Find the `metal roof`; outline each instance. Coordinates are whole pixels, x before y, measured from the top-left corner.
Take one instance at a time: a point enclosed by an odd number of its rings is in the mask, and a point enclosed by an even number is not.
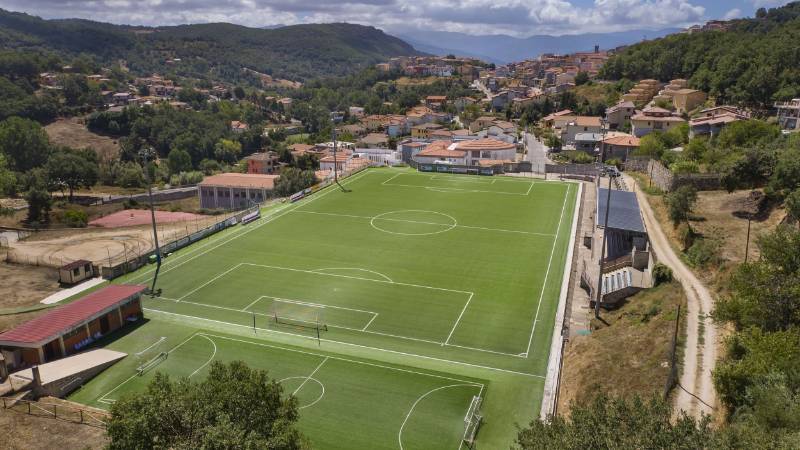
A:
[[[78,300],[59,307],[32,320],[24,323],[10,330],[0,334],[0,345],[19,345],[24,346],[34,344],[42,345],[60,336],[93,319],[144,291],[147,287],[140,285],[109,285]]]
[[[646,233],[640,210],[638,201],[635,193],[626,191],[614,190],[612,188],[608,224],[608,229],[614,229],[642,233]],[[608,193],[606,188],[598,188],[597,197],[598,201],[597,205],[596,226],[603,226],[607,207],[606,204]]]

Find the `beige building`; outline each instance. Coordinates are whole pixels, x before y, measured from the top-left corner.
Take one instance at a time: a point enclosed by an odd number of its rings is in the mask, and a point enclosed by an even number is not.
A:
[[[274,189],[275,182],[280,177],[277,175],[230,173],[225,173],[206,177],[198,186],[201,208],[235,210],[248,208],[254,203],[262,203],[269,197],[269,193]]]
[[[665,132],[674,127],[686,122],[683,118],[675,115],[670,111],[662,108],[654,107],[649,107],[631,117],[632,131],[633,135],[640,138],[645,135],[655,131],[660,131]]]

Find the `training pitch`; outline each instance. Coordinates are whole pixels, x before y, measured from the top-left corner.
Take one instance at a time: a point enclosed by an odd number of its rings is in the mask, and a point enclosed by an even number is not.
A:
[[[509,448],[516,428],[538,416],[559,296],[562,289],[575,214],[578,184],[511,177],[486,177],[429,173],[387,168],[366,170],[342,181],[346,192],[333,185],[296,203],[277,205],[264,210],[262,219],[224,231],[166,258],[158,281],[161,297],[143,299],[147,322],[107,346],[131,355],[73,394],[72,399],[106,409],[121,397],[141,392],[157,370],[176,376],[203,377],[211,361],[243,360],[253,367],[265,369],[283,384],[285,393],[297,395],[301,409],[300,428],[316,448],[461,448],[466,427],[465,418],[476,395],[483,400],[480,410],[485,422],[478,432],[476,448]],[[114,282],[147,283],[152,278],[152,265]]]

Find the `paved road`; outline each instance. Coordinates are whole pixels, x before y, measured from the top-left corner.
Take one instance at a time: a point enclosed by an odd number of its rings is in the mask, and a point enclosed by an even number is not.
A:
[[[675,398],[675,412],[682,411],[698,419],[702,413],[711,414],[716,403],[716,392],[713,385],[712,375],[717,359],[718,332],[716,327],[710,316],[714,306],[714,301],[709,291],[675,253],[656,218],[644,193],[637,187],[634,179],[624,174],[625,182],[633,188],[639,201],[652,245],[659,261],[672,269],[674,277],[680,282],[687,296],[686,315],[686,328],[687,332],[684,355],[683,368]]]
[[[527,151],[525,158],[526,161],[530,161],[533,167],[533,171],[541,173],[544,172],[544,165],[553,163],[547,156],[547,147],[541,142],[531,133],[523,132],[523,137]]]

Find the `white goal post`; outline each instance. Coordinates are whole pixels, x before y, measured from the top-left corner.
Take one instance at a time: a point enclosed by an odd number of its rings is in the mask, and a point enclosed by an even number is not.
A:
[[[482,420],[482,415],[480,411],[480,407],[482,403],[482,397],[478,396],[474,396],[464,418],[465,425],[465,429],[463,437],[463,443],[470,447],[474,444],[476,436]]]
[[[148,361],[141,365],[137,367],[137,375],[141,376],[168,358],[168,352],[162,352],[157,355]]]

